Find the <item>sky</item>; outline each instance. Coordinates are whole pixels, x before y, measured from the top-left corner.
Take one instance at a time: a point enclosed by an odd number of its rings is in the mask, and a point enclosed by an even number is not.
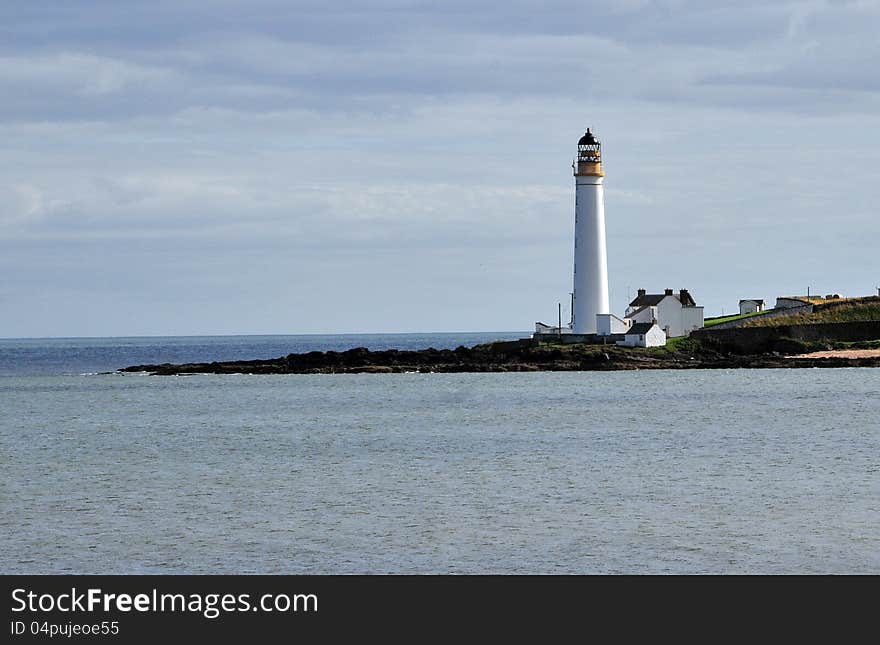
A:
[[[836,292],[847,296],[876,293],[880,283],[877,208],[880,186],[880,1],[647,1],[448,1],[298,2],[271,0],[33,1],[0,5],[0,337],[475,331],[530,330],[536,321],[554,322],[561,301],[567,318],[572,279],[574,191],[571,163],[579,136],[590,126],[603,142],[611,310],[621,315],[637,289],[688,288],[708,316],[736,311],[739,299]]]

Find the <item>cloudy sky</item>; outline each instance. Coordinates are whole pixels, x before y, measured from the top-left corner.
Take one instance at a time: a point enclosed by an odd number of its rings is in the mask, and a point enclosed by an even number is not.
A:
[[[606,173],[606,208],[612,308],[620,313],[636,289],[689,288],[708,316],[733,311],[740,298],[813,293],[872,294],[880,283],[877,211],[880,188],[880,2],[666,1],[419,1],[327,2],[188,0],[54,2],[0,3],[0,337],[263,333],[528,330],[536,320],[552,321],[571,289],[574,193],[570,164],[577,140],[588,125],[602,138]]]

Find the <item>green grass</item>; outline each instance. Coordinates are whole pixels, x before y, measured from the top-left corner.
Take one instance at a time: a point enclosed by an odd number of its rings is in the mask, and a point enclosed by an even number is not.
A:
[[[721,317],[710,318],[704,320],[704,327],[710,327],[722,323],[737,320],[748,318],[766,313],[766,311],[762,311],[758,312],[754,312],[743,314],[739,314]]]
[[[680,352],[685,353],[698,352],[701,348],[700,342],[688,336],[668,338],[666,345],[662,347],[636,348],[624,348],[637,353],[644,353],[656,356],[662,356],[674,352]]]
[[[582,343],[562,344],[551,342],[542,342],[539,346],[543,351],[557,349],[565,353],[589,351],[599,352],[608,350],[639,354],[663,355],[672,352],[694,352],[700,349],[699,342],[688,336],[681,336],[668,339],[666,345],[662,347],[653,347],[647,348],[618,346],[614,343],[603,344],[586,344]]]
[[[666,344],[665,349],[669,351],[685,352],[690,351],[694,351],[699,348],[699,342],[687,336],[682,336],[678,337],[675,337],[668,339]]]

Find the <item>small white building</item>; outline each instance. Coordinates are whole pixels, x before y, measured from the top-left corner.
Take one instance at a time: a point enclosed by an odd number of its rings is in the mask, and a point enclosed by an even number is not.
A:
[[[779,309],[780,308],[786,309],[791,308],[802,307],[811,304],[809,301],[804,298],[794,297],[777,297],[776,299],[775,308]]]
[[[634,323],[625,333],[624,340],[616,342],[619,345],[633,347],[652,347],[665,346],[668,337],[655,321],[650,323]]]
[[[743,299],[739,301],[739,311],[740,315],[764,311],[764,303],[763,299]]]
[[[620,334],[625,333],[633,322],[628,320],[619,318],[613,314],[606,313],[604,314],[597,314],[597,336],[609,336],[615,334]]]
[[[572,328],[564,326],[562,327],[548,325],[539,321],[535,323],[535,334],[553,334],[557,335],[562,334],[572,334]]]
[[[683,336],[704,326],[703,306],[697,306],[693,298],[686,289],[681,289],[679,293],[674,293],[672,289],[666,289],[663,294],[647,294],[645,289],[639,289],[637,297],[630,303],[625,316],[632,324],[649,323],[655,320],[667,338]]]

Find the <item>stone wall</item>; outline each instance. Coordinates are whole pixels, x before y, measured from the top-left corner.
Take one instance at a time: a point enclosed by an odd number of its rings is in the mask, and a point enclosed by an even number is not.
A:
[[[537,341],[542,342],[569,344],[596,344],[601,345],[605,344],[610,345],[614,345],[616,341],[624,339],[624,334],[612,334],[604,336],[599,336],[596,334],[583,334],[565,333],[560,335],[553,333],[541,333],[535,332],[531,338]]]
[[[791,343],[786,343],[786,339],[805,342],[826,341],[838,341],[849,342],[880,339],[880,321],[862,321],[856,322],[821,323],[800,325],[787,325],[772,327],[722,328],[717,326],[694,331],[691,336],[707,346],[742,354],[753,354],[777,351],[785,353],[790,347]]]

